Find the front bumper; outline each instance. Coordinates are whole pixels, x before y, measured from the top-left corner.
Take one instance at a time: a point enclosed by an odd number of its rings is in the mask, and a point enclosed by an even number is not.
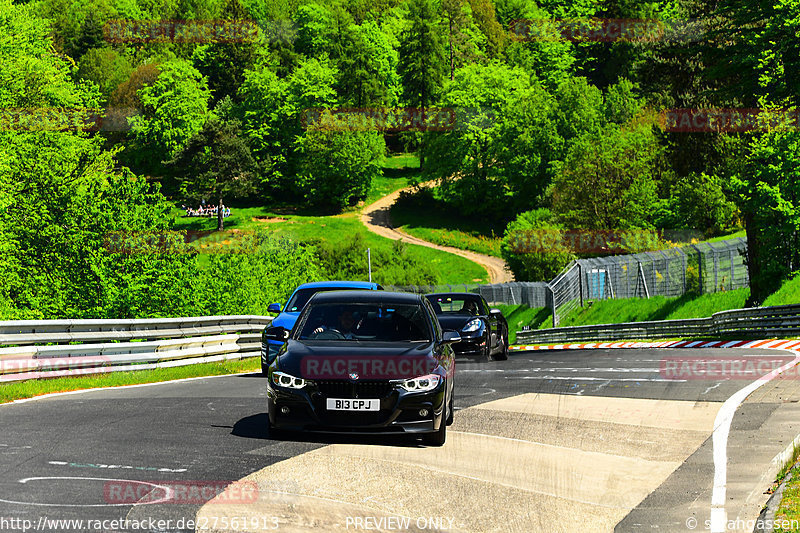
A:
[[[460,332],[461,341],[452,345],[453,350],[456,355],[481,355],[485,354],[487,343],[488,345],[488,336],[484,330],[483,332],[469,333]]]
[[[301,389],[290,389],[269,384],[267,388],[269,421],[272,426],[279,429],[321,432],[368,434],[423,434],[437,431],[445,422],[445,380],[437,388],[428,392],[408,392],[398,388],[387,388],[386,393],[382,395],[358,394],[358,397],[364,399],[377,397],[380,401],[380,410],[371,412],[359,411],[327,411],[326,400],[330,398],[353,398],[355,394],[325,394],[316,383]],[[350,382],[342,382],[335,385],[344,391]],[[425,409],[429,412],[424,416],[419,415],[420,409]],[[281,412],[284,408],[288,409],[288,413]]]

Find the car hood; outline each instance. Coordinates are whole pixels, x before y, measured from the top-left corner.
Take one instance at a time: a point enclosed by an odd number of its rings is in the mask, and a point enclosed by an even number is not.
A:
[[[442,314],[436,315],[443,330],[449,330],[460,331],[467,323],[475,318],[479,318],[472,315],[464,314]]]
[[[346,379],[350,372],[358,373],[361,379],[393,379],[413,377],[432,372],[438,364],[433,355],[433,344],[429,342],[403,344],[386,342],[322,341],[300,341],[289,339],[284,352],[280,354],[276,362],[279,370],[306,379]]]

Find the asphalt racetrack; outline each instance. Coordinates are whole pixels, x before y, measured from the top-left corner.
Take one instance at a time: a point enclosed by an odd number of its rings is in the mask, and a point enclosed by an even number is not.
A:
[[[712,434],[725,402],[754,380],[731,375],[675,377],[664,370],[677,360],[769,361],[774,367],[794,360],[794,353],[774,350],[710,349],[600,349],[596,350],[513,352],[508,362],[456,361],[456,415],[443,448],[428,448],[417,441],[394,437],[291,435],[286,440],[272,440],[266,428],[265,380],[259,375],[240,375],[63,395],[0,406],[0,531],[462,531],[466,532],[643,531],[709,531],[716,470]],[[800,388],[794,374],[770,380],[735,405],[723,457],[723,509],[731,530],[745,531],[766,500],[777,457],[800,432]]]

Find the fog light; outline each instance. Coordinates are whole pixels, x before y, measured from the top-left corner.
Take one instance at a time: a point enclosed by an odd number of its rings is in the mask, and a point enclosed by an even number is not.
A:
[[[429,411],[428,410],[423,408],[419,410],[419,416],[422,417],[427,417],[429,413]]]
[[[287,406],[283,406],[280,410],[282,415],[288,415],[290,411],[290,410]]]

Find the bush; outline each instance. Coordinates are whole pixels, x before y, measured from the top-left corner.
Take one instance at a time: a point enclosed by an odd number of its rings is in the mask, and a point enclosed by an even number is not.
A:
[[[503,239],[501,253],[518,281],[549,281],[577,256],[563,242],[563,227],[553,222],[550,212],[544,208],[521,213],[506,229]]]
[[[437,283],[438,275],[431,266],[412,257],[407,252],[407,245],[400,241],[394,241],[390,250],[372,248],[371,253],[373,281],[381,284],[402,285],[428,285]],[[334,243],[323,241],[317,242],[320,266],[328,279],[369,280],[369,271],[367,257],[367,245],[363,234],[357,233],[347,240]]]

